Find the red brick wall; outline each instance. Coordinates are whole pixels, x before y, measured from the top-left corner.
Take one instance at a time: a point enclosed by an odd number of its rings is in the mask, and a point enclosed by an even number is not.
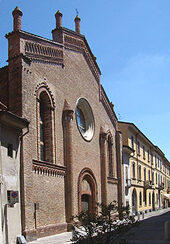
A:
[[[8,104],[8,66],[6,66],[0,69],[0,101],[7,106]]]
[[[36,174],[33,168],[33,160],[38,160],[37,125],[37,109],[36,90],[44,84],[48,89],[55,103],[54,124],[55,124],[56,164],[64,167],[64,149],[62,117],[65,98],[69,103],[74,112],[72,124],[72,154],[73,158],[72,173],[72,202],[73,208],[72,213],[77,215],[79,206],[78,205],[79,191],[78,180],[80,173],[84,168],[88,168],[92,171],[96,181],[97,186],[96,195],[97,201],[101,203],[101,177],[100,146],[99,139],[101,126],[103,127],[113,135],[113,164],[115,164],[114,172],[115,178],[117,166],[115,137],[116,129],[109,117],[103,105],[100,101],[99,93],[100,89],[98,78],[99,73],[95,73],[98,69],[95,65],[93,58],[89,59],[91,54],[85,54],[81,51],[74,51],[67,49],[64,50],[64,66],[60,64],[56,65],[56,57],[48,57],[49,53],[43,54],[43,59],[39,53],[34,53],[32,62],[28,63],[28,55],[25,51],[24,46],[27,39],[32,42],[54,47],[55,43],[43,40],[33,36],[23,34],[18,45],[18,36],[13,36],[13,41],[11,36],[10,44],[17,42],[15,52],[22,51],[22,55],[10,62],[9,67],[10,76],[9,80],[10,84],[9,91],[10,98],[9,102],[11,110],[18,113],[30,121],[30,131],[23,139],[23,150],[22,173],[24,178],[22,182],[23,192],[23,198],[22,205],[25,206],[22,211],[23,229],[29,241],[33,237],[51,234],[61,230],[61,224],[63,229],[66,221],[65,214],[65,195],[68,192],[64,190],[65,177],[61,175],[62,167],[54,174],[55,168],[48,164],[45,166],[40,162],[36,162],[41,172]],[[80,134],[77,126],[75,114],[76,102],[81,97],[86,98],[92,109],[95,122],[95,130],[93,139],[89,142],[85,141]],[[110,182],[106,179],[106,186],[108,193],[108,197],[107,202],[117,199],[117,181],[109,178]],[[37,212],[37,228],[35,231],[34,206],[35,201],[39,203],[40,208]],[[110,176],[109,175],[108,166],[108,155],[106,152],[106,177]],[[14,50],[10,50],[10,56],[14,56]],[[29,58],[33,57],[30,54]]]

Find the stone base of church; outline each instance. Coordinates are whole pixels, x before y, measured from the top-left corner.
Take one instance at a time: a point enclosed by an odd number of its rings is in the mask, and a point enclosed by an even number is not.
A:
[[[23,231],[23,235],[25,236],[27,241],[29,242],[38,239],[36,238],[41,238],[47,236],[58,234],[64,232],[68,231],[67,230],[67,223],[60,223],[62,224],[58,223],[60,224],[55,224],[44,226],[38,227],[37,229],[27,230]]]

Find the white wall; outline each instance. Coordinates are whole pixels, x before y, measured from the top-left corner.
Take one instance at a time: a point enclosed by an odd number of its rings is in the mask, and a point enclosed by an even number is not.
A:
[[[2,217],[3,221],[2,222],[3,242],[0,242],[6,244],[7,238],[8,240],[8,244],[16,244],[16,239],[17,235],[21,235],[21,221],[20,202],[15,204],[14,207],[12,207],[6,206],[7,202],[7,190],[11,190],[18,191],[20,196],[20,150],[18,138],[16,130],[5,127],[1,125],[1,134],[0,138],[1,142],[0,150],[1,155],[0,162],[2,178],[1,191],[1,197],[2,207],[1,205],[2,213]],[[13,157],[9,157],[7,154],[7,145],[9,144],[13,144]],[[5,210],[5,205],[6,207],[6,213],[4,212]],[[8,229],[7,227],[8,224]]]
[[[128,167],[128,179],[131,179],[130,170],[130,165],[129,156],[123,152],[123,159],[124,175],[124,186],[125,186],[127,185],[126,180],[126,167]],[[131,203],[132,205],[131,200],[131,188],[128,188],[128,195],[126,195],[126,190],[125,193],[125,204],[127,200],[129,203],[130,209],[131,211]]]

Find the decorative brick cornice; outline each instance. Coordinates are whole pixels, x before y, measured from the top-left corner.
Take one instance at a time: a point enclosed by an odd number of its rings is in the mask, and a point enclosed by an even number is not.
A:
[[[41,174],[51,176],[60,176],[64,177],[65,176],[66,168],[67,167],[63,166],[57,165],[42,161],[34,160],[33,159],[32,170],[37,174]]]
[[[18,30],[7,34],[6,37],[8,40],[18,44],[17,47],[19,47],[12,50],[10,50],[9,60],[8,61],[13,59],[17,57],[17,55],[21,55],[22,54],[26,61],[32,62],[49,64],[54,65],[60,65],[64,66],[64,62],[63,45],[59,43],[50,40],[30,33],[24,31]],[[21,41],[22,38],[22,43]]]
[[[60,49],[43,45],[38,43],[30,42],[26,41],[28,42],[25,42],[25,52],[26,56],[30,58],[33,62],[47,63],[52,64],[63,65],[63,49]]]
[[[117,127],[117,118],[113,108],[113,105],[109,100],[106,94],[102,85],[101,84],[100,99],[100,100],[102,103],[111,121],[115,127],[116,129]]]
[[[65,47],[68,48],[69,48],[75,51],[82,51],[83,48],[84,50],[84,42],[81,40],[80,40],[77,38],[66,35],[64,37]]]

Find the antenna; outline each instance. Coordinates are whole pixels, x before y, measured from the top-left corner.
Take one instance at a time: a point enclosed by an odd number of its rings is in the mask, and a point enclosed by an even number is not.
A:
[[[78,17],[79,13],[77,7],[76,10],[76,14]]]

